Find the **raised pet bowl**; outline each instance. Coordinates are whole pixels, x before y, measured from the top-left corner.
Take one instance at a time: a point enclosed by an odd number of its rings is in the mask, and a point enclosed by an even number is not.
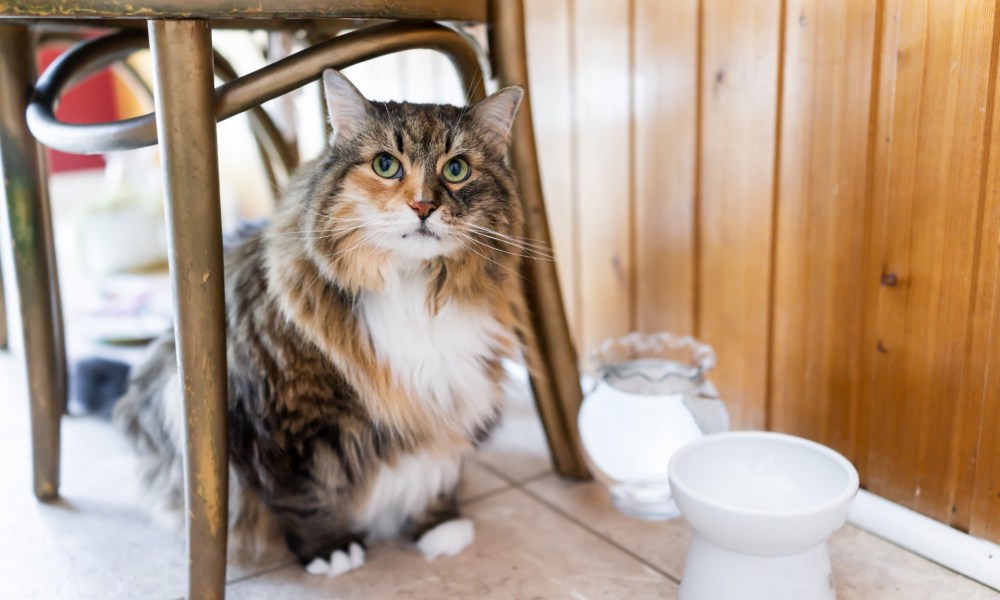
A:
[[[827,539],[844,524],[860,483],[856,469],[840,454],[824,446],[795,436],[766,432],[733,432],[706,436],[679,449],[670,460],[669,478],[672,495],[683,515],[696,531],[689,548],[680,592],[682,600],[786,600],[835,599]]]

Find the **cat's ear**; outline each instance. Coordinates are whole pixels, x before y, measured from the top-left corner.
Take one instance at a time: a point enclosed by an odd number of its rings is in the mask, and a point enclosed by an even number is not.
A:
[[[516,86],[501,89],[474,106],[468,116],[479,125],[481,132],[485,135],[488,142],[497,146],[502,150],[507,142],[512,125],[524,93],[521,88]]]
[[[335,140],[350,138],[358,133],[370,117],[370,103],[347,78],[335,70],[328,69],[323,72],[323,85],[330,123],[332,128],[330,143],[333,144]]]

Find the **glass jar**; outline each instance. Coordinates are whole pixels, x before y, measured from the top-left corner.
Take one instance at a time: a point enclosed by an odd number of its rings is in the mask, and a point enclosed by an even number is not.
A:
[[[591,471],[596,479],[608,487],[614,505],[622,512],[631,516],[652,520],[669,519],[680,514],[669,493],[668,464],[673,453],[683,445],[706,434],[726,431],[729,427],[728,413],[705,374],[715,366],[715,354],[711,347],[689,336],[680,337],[661,331],[653,334],[636,333],[603,342],[589,357],[595,376],[585,384],[585,395],[578,419],[580,435]]]

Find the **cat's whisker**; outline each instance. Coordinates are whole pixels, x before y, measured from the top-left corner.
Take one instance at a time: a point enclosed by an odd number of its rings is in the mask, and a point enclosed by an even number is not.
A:
[[[505,234],[503,233],[476,223],[473,223],[468,226],[473,227],[494,233],[500,235],[506,235],[510,237],[514,237],[528,242],[532,242],[542,246],[548,246],[549,243],[535,238],[531,238],[520,236],[515,236],[512,234]]]
[[[490,262],[512,273],[520,279],[524,280],[523,275],[506,266],[471,247],[463,243],[456,235],[463,237],[474,243],[478,244],[478,242],[469,236],[461,232],[453,232],[453,236],[456,242],[468,251],[473,253]]]
[[[337,258],[338,262],[344,255],[365,245],[372,241],[382,233],[381,231],[374,230],[367,233],[358,241],[348,248],[324,256],[327,258]]]
[[[319,230],[312,232],[291,232],[276,234],[276,237],[281,237],[289,239],[312,240],[325,239],[345,235],[351,232],[371,226],[376,223],[373,221],[342,229],[326,230],[328,231]]]
[[[475,240],[475,235],[479,235],[487,238],[491,237],[481,233],[476,233],[469,237],[473,239],[476,243],[496,251],[520,258],[526,258],[534,260],[555,261],[554,257],[544,255],[540,256],[532,255],[530,249],[522,248],[518,246],[525,253],[518,253],[509,251],[489,243],[477,240]]]
[[[526,246],[542,250],[549,251],[553,250],[549,243],[531,238],[520,237],[507,234],[475,224],[468,224],[467,227],[487,233],[502,237],[508,240],[515,241]]]
[[[538,260],[555,261],[555,256],[551,253],[530,247],[524,245],[512,240],[494,236],[481,232],[473,232],[473,234],[507,244],[521,250],[523,254],[514,253],[503,249],[497,246],[490,244],[486,244],[499,251],[517,256]]]
[[[342,228],[276,232],[272,234],[276,237],[291,239],[298,239],[311,240],[322,239],[344,235],[356,230],[378,224],[383,219],[383,215],[376,215],[365,217],[333,217],[337,224],[344,224],[352,226]]]
[[[546,253],[552,253],[553,249],[547,246],[539,244],[535,244],[516,237],[491,230],[474,227],[470,226],[470,230],[477,233],[523,248]]]
[[[319,217],[324,218],[328,216],[315,210],[301,202],[296,201],[291,194],[284,196],[283,201],[290,202],[303,210]],[[275,185],[275,189],[281,190],[276,187]],[[273,181],[272,184],[274,186]]]
[[[505,252],[509,254],[513,254],[527,258],[536,260],[555,261],[555,255],[550,252],[524,245],[514,240],[491,235],[484,232],[477,231],[473,231],[473,235],[477,235],[503,243],[507,244],[520,250],[524,253],[520,255],[501,249],[503,248],[496,247],[497,251]]]
[[[452,133],[457,129],[470,106],[471,102],[471,95],[481,71],[477,69],[465,94],[465,105],[462,109],[456,122],[451,128]]]
[[[562,252],[557,252],[550,247],[536,245],[532,245],[522,241],[518,238],[484,230],[472,229],[473,233],[489,238],[520,249],[525,253],[525,258],[539,259],[555,261],[557,258],[561,261],[567,260],[571,261],[578,260],[573,257]]]

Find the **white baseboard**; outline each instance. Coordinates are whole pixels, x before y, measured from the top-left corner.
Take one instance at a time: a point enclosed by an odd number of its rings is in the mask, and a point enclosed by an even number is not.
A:
[[[851,524],[996,590],[1000,590],[1000,545],[967,534],[869,492],[861,489],[848,519]]]

